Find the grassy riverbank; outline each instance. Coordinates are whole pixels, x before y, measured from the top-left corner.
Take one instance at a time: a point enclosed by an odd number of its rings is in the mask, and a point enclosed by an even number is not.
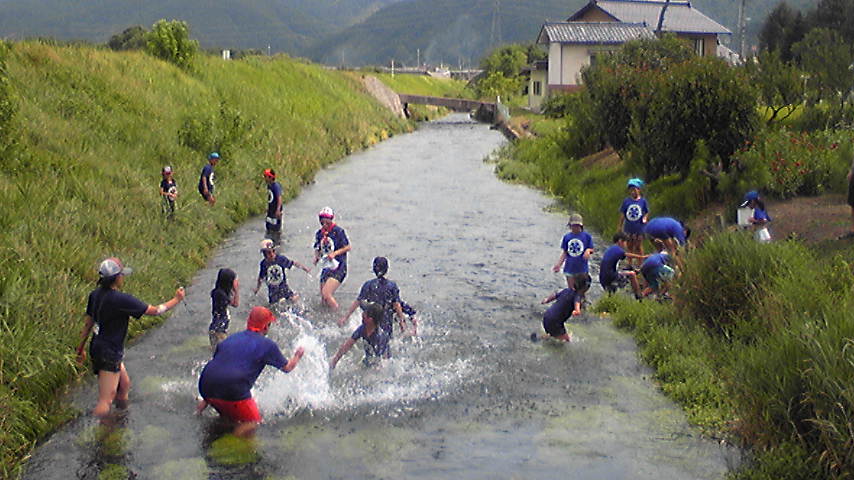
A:
[[[16,109],[11,136],[18,141],[11,154],[0,159],[0,321],[3,332],[0,353],[0,478],[15,477],[22,460],[37,440],[74,414],[59,402],[59,393],[81,372],[72,355],[78,341],[87,292],[94,286],[98,260],[114,254],[136,269],[126,289],[142,299],[155,304],[171,296],[178,285],[186,284],[223,237],[248,216],[261,213],[266,203],[261,169],[275,167],[289,199],[319,170],[345,155],[412,128],[375,103],[353,77],[285,57],[254,57],[235,62],[202,56],[191,74],[138,52],[117,53],[86,47],[60,46],[30,42],[12,44],[6,56],[6,74]],[[224,158],[217,167],[217,205],[210,209],[194,190],[209,151],[219,151]],[[163,220],[158,193],[161,166],[172,165],[180,194],[176,221]],[[131,323],[134,336],[159,322],[151,317]]]
[[[706,433],[748,448],[753,460],[731,477],[745,479],[849,478],[854,468],[854,396],[849,384],[854,375],[854,276],[851,260],[854,249],[850,241],[835,241],[817,246],[782,240],[769,245],[755,243],[749,234],[719,233],[709,229],[704,244],[688,253],[685,271],[674,287],[674,303],[638,302],[626,296],[604,297],[594,309],[607,313],[618,327],[630,330],[638,340],[642,358],[654,368],[662,390],[685,409],[690,419]],[[567,157],[554,135],[568,134],[559,132],[536,139],[522,141],[504,151],[496,171],[502,178],[543,188],[585,215],[585,223],[608,238],[617,229],[618,205],[625,196],[625,179],[635,175],[618,157],[606,155],[579,160]],[[645,193],[655,216],[667,214],[686,219],[698,214],[705,202],[692,193],[699,191],[690,175],[687,181],[664,177],[649,185]]]

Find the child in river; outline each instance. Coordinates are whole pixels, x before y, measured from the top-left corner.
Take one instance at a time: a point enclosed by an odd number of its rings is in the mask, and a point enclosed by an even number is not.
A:
[[[239,307],[239,282],[236,274],[232,269],[224,268],[219,270],[214,288],[211,292],[212,306],[212,318],[209,328],[209,339],[212,352],[214,352],[218,344],[227,338],[227,332],[230,320],[229,306]]]
[[[546,310],[543,316],[543,327],[546,333],[542,338],[552,338],[566,342],[572,341],[572,333],[567,331],[564,324],[571,316],[577,316],[581,315],[581,302],[583,297],[574,290],[570,288],[566,288],[549,296],[541,301],[542,304],[556,302]],[[539,339],[536,332],[531,334],[531,340],[536,341]]]
[[[627,283],[631,284],[635,297],[639,299],[641,296],[641,292],[637,278],[637,273],[633,270],[628,270],[618,271],[618,263],[625,258],[642,261],[647,257],[626,252],[629,237],[624,232],[619,232],[613,236],[614,245],[608,248],[604,254],[601,261],[599,277],[600,283],[605,291],[609,293],[614,293],[619,289],[624,287]]]
[[[564,235],[561,244],[562,253],[558,261],[553,268],[553,272],[559,272],[563,264],[563,272],[567,282],[567,287],[581,296],[582,302],[586,291],[590,288],[591,279],[589,273],[589,260],[594,250],[594,244],[591,235],[584,231],[583,219],[580,214],[572,214],[569,219],[570,232]]]
[[[388,334],[379,324],[384,315],[384,309],[379,304],[373,303],[367,303],[363,306],[362,313],[362,323],[345,342],[341,345],[336,353],[330,361],[330,370],[334,369],[341,358],[345,354],[354,346],[357,340],[362,339],[365,341],[365,356],[364,361],[367,365],[373,357],[386,359],[391,357],[389,342],[390,338]]]
[[[252,294],[257,294],[262,283],[267,284],[268,296],[268,301],[272,305],[284,300],[290,301],[296,304],[299,300],[299,296],[289,288],[285,271],[295,266],[301,269],[307,273],[310,272],[310,268],[283,255],[277,253],[275,246],[274,241],[270,239],[263,239],[260,245],[260,251],[263,257],[260,263],[258,279]]]

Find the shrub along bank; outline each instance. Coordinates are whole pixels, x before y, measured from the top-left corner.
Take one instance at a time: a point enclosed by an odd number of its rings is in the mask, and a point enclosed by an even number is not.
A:
[[[127,288],[142,299],[153,302],[169,297],[178,285],[186,284],[225,235],[248,216],[262,212],[266,201],[261,171],[270,166],[278,171],[287,197],[291,197],[325,165],[410,127],[374,102],[353,77],[285,57],[251,57],[235,62],[200,56],[190,73],[139,52],[114,52],[88,47],[59,46],[29,41],[5,46],[0,67],[0,288],[0,406],[0,477],[13,477],[32,444],[73,413],[59,403],[58,394],[82,369],[75,364],[73,351],[81,329],[86,294],[94,285],[98,260],[115,254],[137,269]],[[158,192],[161,166],[172,165],[180,192],[176,219],[170,223],[161,216]],[[199,172],[211,150],[224,157],[217,167],[217,204],[212,208],[203,203],[195,190]],[[130,323],[133,336],[159,322],[149,317]]]
[[[632,331],[639,343],[642,358],[654,367],[663,391],[684,407],[690,419],[710,435],[727,438],[746,447],[756,456],[732,478],[757,479],[849,478],[854,469],[854,392],[850,386],[854,373],[854,279],[850,250],[813,249],[792,240],[758,245],[750,235],[736,232],[712,235],[687,255],[685,270],[673,288],[675,303],[638,302],[623,295],[603,298],[595,309],[609,313],[616,325]],[[537,186],[551,193],[585,215],[585,224],[609,237],[616,230],[626,179],[637,174],[617,157],[574,159],[564,151],[571,128],[532,140],[521,140],[503,151],[496,170],[501,178]],[[705,163],[706,153],[699,147],[690,172],[683,181],[677,176],[664,176],[649,184],[645,192],[654,216],[671,215],[685,219],[697,213],[709,201],[700,196],[710,179],[695,170]],[[833,150],[851,148],[845,138]],[[729,185],[726,190],[737,190],[741,186]],[[797,154],[798,147],[784,154]],[[818,154],[831,154],[829,147]]]

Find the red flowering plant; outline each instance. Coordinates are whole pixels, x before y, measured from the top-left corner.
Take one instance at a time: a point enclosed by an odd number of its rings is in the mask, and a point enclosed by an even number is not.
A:
[[[845,159],[841,158],[839,148],[842,143],[851,142],[852,132],[830,131],[822,131],[807,133],[782,130],[766,130],[755,139],[753,144],[747,144],[734,154],[734,158],[740,165],[753,165],[757,163],[768,169],[770,179],[767,185],[757,186],[779,198],[788,198],[800,195],[817,195],[829,190],[841,170],[847,168]]]

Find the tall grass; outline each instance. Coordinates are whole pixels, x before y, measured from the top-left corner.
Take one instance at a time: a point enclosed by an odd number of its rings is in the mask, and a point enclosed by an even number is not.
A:
[[[72,413],[56,403],[57,395],[80,371],[73,359],[74,344],[78,343],[86,292],[94,286],[97,261],[113,254],[137,268],[126,289],[152,304],[168,297],[177,285],[186,284],[214,246],[242,220],[263,210],[266,197],[260,172],[269,166],[280,172],[286,196],[291,197],[324,165],[410,127],[374,102],[352,77],[284,57],[224,61],[211,57],[200,57],[196,71],[190,74],[138,52],[115,53],[86,47],[55,46],[30,41],[11,45],[6,71],[18,105],[14,125],[21,142],[15,153],[0,160],[0,372],[0,477],[15,477],[21,459],[38,439]],[[172,165],[180,192],[176,221],[167,223],[160,214],[158,191],[160,167]],[[207,153],[216,150],[224,155],[217,169],[217,204],[213,209],[204,204],[194,190]],[[131,336],[159,323],[157,318],[131,322]]]

